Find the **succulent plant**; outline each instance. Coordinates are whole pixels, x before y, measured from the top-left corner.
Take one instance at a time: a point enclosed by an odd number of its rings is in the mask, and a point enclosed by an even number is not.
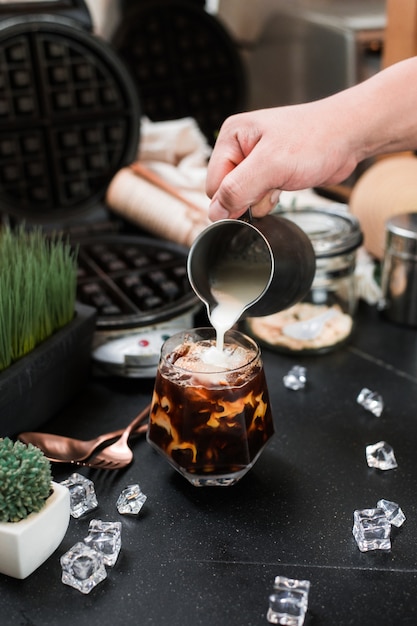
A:
[[[7,437],[0,440],[0,522],[17,522],[27,517],[30,513],[40,511],[51,493],[51,485],[52,479],[50,463],[41,450],[31,444],[27,445],[19,441],[14,442]]]

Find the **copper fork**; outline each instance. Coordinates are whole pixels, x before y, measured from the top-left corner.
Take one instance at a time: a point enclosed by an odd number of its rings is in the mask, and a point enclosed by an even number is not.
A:
[[[138,428],[137,427],[149,415],[150,405],[148,405],[124,430],[122,434],[118,440],[110,445],[104,448],[99,452],[88,459],[76,463],[78,464],[98,469],[119,469],[127,466],[133,461],[133,452],[128,443],[129,437],[133,431],[140,432],[146,432],[148,424],[144,424]]]

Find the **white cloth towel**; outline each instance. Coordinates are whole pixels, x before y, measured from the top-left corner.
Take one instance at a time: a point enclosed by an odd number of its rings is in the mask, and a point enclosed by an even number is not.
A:
[[[180,195],[193,204],[194,208],[155,184],[137,174],[129,167],[121,168],[109,185],[106,196],[107,207],[157,236],[189,247],[197,236],[210,222],[208,215],[209,199],[205,192],[207,164],[211,149],[193,118],[185,118],[171,121],[153,122],[144,117],[141,122],[141,136],[137,157],[138,162],[178,191]]]

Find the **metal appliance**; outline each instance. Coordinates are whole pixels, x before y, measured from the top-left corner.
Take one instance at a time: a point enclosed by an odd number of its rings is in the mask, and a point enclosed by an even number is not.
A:
[[[261,0],[243,3],[239,0],[219,0],[218,16],[231,30],[246,61],[248,73],[249,105],[250,109],[304,102],[324,97],[359,82],[373,74],[380,68],[386,20],[384,0]]]

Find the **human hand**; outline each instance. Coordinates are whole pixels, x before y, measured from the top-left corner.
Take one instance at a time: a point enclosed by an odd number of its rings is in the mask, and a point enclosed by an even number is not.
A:
[[[208,166],[206,190],[212,200],[208,214],[212,220],[228,217],[237,218],[251,206],[254,217],[266,215],[278,202],[281,190],[294,190],[328,184],[334,184],[343,180],[352,172],[357,163],[352,145],[349,121],[335,103],[331,103],[330,98],[312,103],[254,111],[232,116],[225,121],[221,129]]]

